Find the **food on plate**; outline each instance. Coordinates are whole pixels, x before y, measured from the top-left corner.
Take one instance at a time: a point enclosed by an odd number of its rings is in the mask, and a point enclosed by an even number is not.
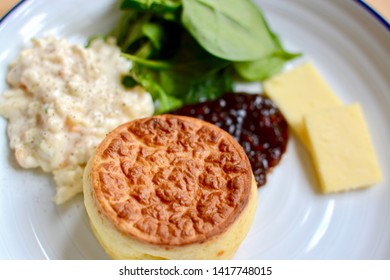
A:
[[[223,1],[215,0],[182,0],[172,1],[150,0],[121,0],[122,17],[109,35],[116,38],[124,56],[133,61],[134,66],[129,73],[129,78],[146,88],[152,95],[156,105],[157,113],[167,112],[185,105],[216,99],[224,93],[233,90],[233,78],[237,76],[248,81],[258,81],[263,80],[280,71],[286,62],[298,56],[285,50],[276,34],[272,32],[258,6],[250,0],[227,0]]]
[[[172,113],[180,115],[184,115],[201,119],[214,124],[228,132],[242,145],[250,161],[255,178],[259,187],[267,183],[266,176],[280,161],[287,148],[288,136],[288,126],[286,120],[272,100],[263,95],[257,94],[235,93],[226,93],[216,100],[203,102],[198,104],[188,105],[174,111]]]
[[[116,126],[134,119],[170,111],[186,105],[219,98],[223,93],[233,91],[234,76],[247,81],[262,80],[280,71],[285,63],[299,55],[287,52],[276,35],[271,30],[259,8],[250,0],[220,2],[213,0],[180,0],[176,1],[142,0],[121,0],[121,7],[123,15],[109,35],[91,37],[87,48],[72,44],[64,39],[50,37],[33,39],[31,45],[22,52],[10,66],[7,78],[10,89],[6,90],[0,100],[0,112],[8,121],[8,134],[10,146],[14,151],[18,163],[24,168],[41,168],[46,172],[52,172],[57,188],[54,200],[59,205],[73,197],[82,190],[82,176],[86,163],[104,136]],[[257,140],[244,133],[247,138],[244,146],[253,163],[256,178],[260,185],[264,184],[266,170],[273,166],[264,158],[265,154],[274,154],[277,159],[280,153],[266,144],[262,148],[266,152],[261,155],[250,151]],[[205,20],[199,21],[199,16]]]
[[[269,79],[264,84],[265,92],[275,102],[286,117],[287,121],[312,156],[321,187],[324,193],[339,192],[369,186],[381,180],[381,173],[374,149],[370,139],[369,131],[366,126],[363,114],[359,104],[344,106],[323,79],[312,63],[306,62],[298,67]]]
[[[309,114],[305,118],[305,123],[311,148],[311,152],[321,186],[323,192],[327,193],[344,191],[359,188],[366,187],[378,183],[381,179],[381,173],[378,161],[375,153],[361,108],[359,103],[346,106],[340,106],[333,108],[323,110]]]
[[[8,119],[8,134],[10,147],[14,150],[17,161],[24,168],[41,168],[46,172],[52,172],[57,185],[57,192],[54,199],[57,203],[62,203],[82,191],[82,182],[83,170],[92,153],[108,132],[120,124],[136,118],[153,115],[153,102],[150,94],[140,87],[125,89],[122,84],[122,78],[131,66],[130,62],[120,56],[120,51],[113,41],[95,40],[88,49],[59,38],[48,37],[41,39],[33,39],[31,46],[23,50],[10,66],[7,78],[10,88],[1,96],[0,113]]]
[[[91,225],[98,240],[110,256],[115,259],[226,259],[231,258],[245,237],[252,223],[257,205],[257,188],[248,158],[239,143],[228,133],[214,125],[198,119],[183,116],[169,115],[161,115],[135,120],[121,125],[108,134],[89,161],[84,174],[84,198]]]
[[[278,106],[286,118],[287,122],[303,144],[307,147],[309,146],[304,123],[304,116],[309,113],[317,111],[321,109],[341,105],[341,102],[328,85],[319,72],[311,62],[306,62],[288,71],[274,76],[264,82],[264,91]]]

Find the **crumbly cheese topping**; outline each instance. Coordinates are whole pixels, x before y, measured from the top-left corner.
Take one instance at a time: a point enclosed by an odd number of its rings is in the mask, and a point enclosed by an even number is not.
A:
[[[108,132],[120,124],[138,118],[152,115],[154,109],[151,95],[140,87],[135,87],[130,90],[123,87],[120,80],[131,67],[131,63],[119,55],[120,51],[113,41],[94,40],[89,48],[73,44],[63,39],[49,37],[41,39],[33,39],[31,47],[22,51],[19,57],[11,64],[7,77],[10,89],[5,91],[0,102],[0,113],[8,119],[8,133],[10,145],[14,151],[18,163],[25,168],[41,167],[45,172],[53,172],[57,187],[57,193],[54,199],[57,203],[63,203],[82,190],[82,178],[84,166],[96,148]]]

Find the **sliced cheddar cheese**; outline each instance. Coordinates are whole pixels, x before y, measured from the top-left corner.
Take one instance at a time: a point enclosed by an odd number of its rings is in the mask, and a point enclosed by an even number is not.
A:
[[[376,183],[380,181],[382,177],[378,161],[360,105],[356,103],[348,106],[339,106],[325,110],[319,110],[305,116],[304,123],[306,127],[310,148],[310,152],[314,162],[323,193],[331,193],[366,187]]]
[[[291,70],[275,76],[264,83],[264,92],[277,104],[293,131],[303,143],[308,148],[308,141],[304,125],[304,116],[308,114],[322,109],[341,105],[341,101],[335,95],[315,68],[312,63],[307,62]]]

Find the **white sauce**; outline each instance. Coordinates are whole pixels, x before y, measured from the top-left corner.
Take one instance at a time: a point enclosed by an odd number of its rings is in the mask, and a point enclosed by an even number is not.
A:
[[[152,115],[154,109],[151,95],[139,86],[129,90],[124,88],[121,83],[122,76],[130,69],[131,63],[120,56],[120,51],[112,41],[107,43],[96,39],[88,49],[78,45],[73,45],[65,40],[50,37],[42,39],[33,39],[31,48],[25,49],[10,67],[7,78],[11,89],[5,91],[0,102],[0,113],[8,119],[8,133],[10,144],[20,165],[25,168],[41,167],[45,172],[53,172],[57,187],[57,193],[54,199],[56,203],[62,203],[82,191],[82,178],[85,165],[96,148],[108,132],[120,124],[133,119]]]

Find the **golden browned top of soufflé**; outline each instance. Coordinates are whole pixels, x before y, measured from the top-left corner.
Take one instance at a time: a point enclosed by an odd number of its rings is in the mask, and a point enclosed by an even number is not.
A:
[[[136,120],[122,125],[109,133],[98,148],[95,155],[91,160],[92,195],[100,213],[106,216],[122,234],[129,235],[143,242],[160,245],[177,246],[199,242],[203,242],[209,238],[222,233],[235,221],[247,204],[249,199],[253,175],[249,161],[243,149],[231,135],[221,129],[207,122],[189,117],[170,115],[162,115]]]

